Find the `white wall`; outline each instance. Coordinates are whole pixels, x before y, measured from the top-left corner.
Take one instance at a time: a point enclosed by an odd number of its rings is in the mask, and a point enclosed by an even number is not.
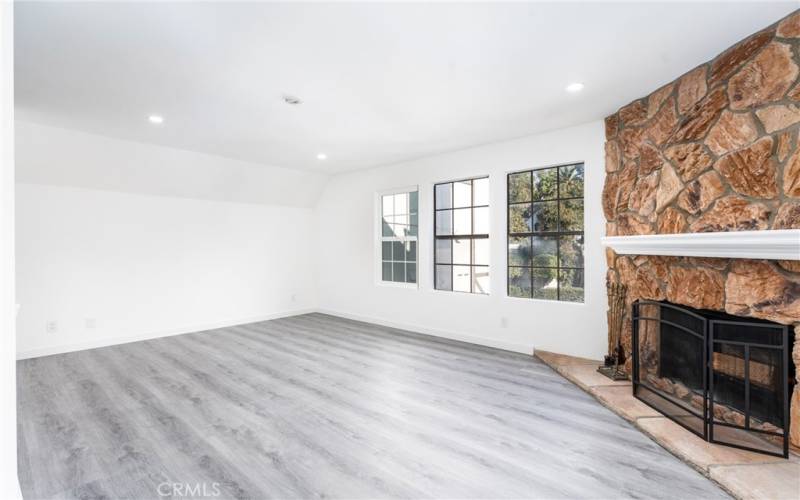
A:
[[[319,240],[312,234],[313,214],[310,205],[325,180],[323,176],[266,167],[260,172],[214,157],[23,123],[17,128],[18,178],[17,191],[17,299],[21,306],[17,327],[17,353],[22,358],[258,320],[316,307],[313,268]],[[217,186],[217,175],[222,176],[228,167],[232,178]],[[57,322],[57,332],[47,332],[47,321]],[[66,182],[87,185],[91,188],[65,186]],[[256,197],[262,204],[245,203]]]
[[[601,121],[588,124],[507,142],[484,146],[379,168],[336,176],[326,186],[316,208],[318,237],[325,243],[319,259],[318,284],[320,307],[329,312],[517,351],[530,353],[532,348],[597,358],[606,352],[606,332],[605,257],[600,242],[605,230],[600,197],[604,180],[604,129]],[[584,305],[506,297],[506,191],[506,173],[517,170],[574,162],[585,161],[586,192],[585,237],[586,299]],[[491,295],[483,296],[433,290],[432,253],[432,193],[433,183],[488,174],[491,178]],[[409,185],[419,185],[420,195],[419,290],[376,284],[375,248],[376,192]],[[502,318],[508,319],[505,328],[501,324]]]
[[[255,320],[319,307],[330,312],[523,352],[536,348],[598,358],[605,350],[605,261],[599,238],[605,233],[600,201],[604,175],[602,122],[597,122],[541,135],[333,177],[257,165],[27,123],[18,123],[17,272],[19,357],[28,357]],[[586,162],[586,304],[547,302],[506,297],[505,194],[506,172],[576,161]],[[492,213],[492,294],[481,296],[432,290],[432,191],[434,182],[490,174]],[[375,192],[407,185],[420,185],[420,288],[412,290],[375,284]],[[57,332],[46,332],[47,321],[57,321]]]
[[[16,450],[17,446],[16,431],[16,386],[14,296],[14,151],[14,117],[13,2],[0,2],[0,498],[8,499],[21,498],[17,474]]]
[[[17,120],[16,124],[17,182],[80,187],[95,189],[168,196],[272,205],[308,207],[315,203],[328,176],[319,174],[246,162],[188,151],[106,137],[87,133],[26,122]]]

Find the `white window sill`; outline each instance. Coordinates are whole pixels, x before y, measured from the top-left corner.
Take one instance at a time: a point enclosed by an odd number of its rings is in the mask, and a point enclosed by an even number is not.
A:
[[[463,296],[486,297],[487,298],[491,296],[491,294],[487,294],[467,292],[453,291],[448,290],[430,289],[429,291],[435,294],[440,295],[445,295],[454,296],[458,297]]]
[[[504,298],[509,299],[515,301],[522,301],[530,303],[552,304],[556,304],[560,305],[562,304],[576,306],[586,306],[585,298],[583,302],[579,302],[565,301],[544,299],[530,298],[518,297],[510,296],[506,294]]]
[[[379,281],[375,282],[376,286],[391,288],[410,289],[418,290],[419,288],[418,283],[405,283],[395,282]]]

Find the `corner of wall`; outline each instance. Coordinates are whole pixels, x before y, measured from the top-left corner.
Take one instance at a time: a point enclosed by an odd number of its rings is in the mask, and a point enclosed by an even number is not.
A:
[[[0,447],[3,451],[0,455],[0,498],[21,498],[17,470],[16,451],[17,447],[16,400],[16,366],[14,355],[16,347],[15,320],[14,219],[15,167],[14,142],[14,76],[13,49],[14,35],[13,15],[14,3],[3,1],[0,5],[0,117],[1,122],[0,151],[0,247],[0,320],[3,324],[0,328],[0,409]]]

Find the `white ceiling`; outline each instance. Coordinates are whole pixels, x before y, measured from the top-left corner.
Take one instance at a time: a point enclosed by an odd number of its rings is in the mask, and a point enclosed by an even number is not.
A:
[[[272,165],[330,173],[386,164],[573,125],[601,118],[712,57],[740,39],[796,9],[797,1],[744,3],[669,3],[392,4],[72,3],[16,3],[16,74],[17,112],[20,119]],[[565,93],[564,86],[575,81],[583,82],[587,88],[577,95]],[[282,102],[282,94],[295,94],[305,102],[294,108]],[[164,116],[165,124],[154,127],[146,118],[153,112]],[[322,163],[315,158],[322,151],[330,158]]]

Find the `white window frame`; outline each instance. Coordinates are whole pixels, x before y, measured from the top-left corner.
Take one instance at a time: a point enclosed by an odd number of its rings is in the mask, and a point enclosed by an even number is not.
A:
[[[373,235],[374,247],[373,261],[374,263],[374,280],[376,285],[380,286],[413,289],[419,289],[420,275],[420,242],[419,242],[421,211],[421,193],[418,185],[413,185],[379,191],[375,193],[374,202],[373,219],[374,237]],[[415,241],[417,245],[416,264],[416,283],[406,283],[390,281],[384,281],[382,277],[382,243],[385,241],[398,241],[398,239],[393,237],[384,237],[382,233],[382,196],[406,193],[417,192],[417,212],[418,218],[417,235],[408,237],[407,240]]]

